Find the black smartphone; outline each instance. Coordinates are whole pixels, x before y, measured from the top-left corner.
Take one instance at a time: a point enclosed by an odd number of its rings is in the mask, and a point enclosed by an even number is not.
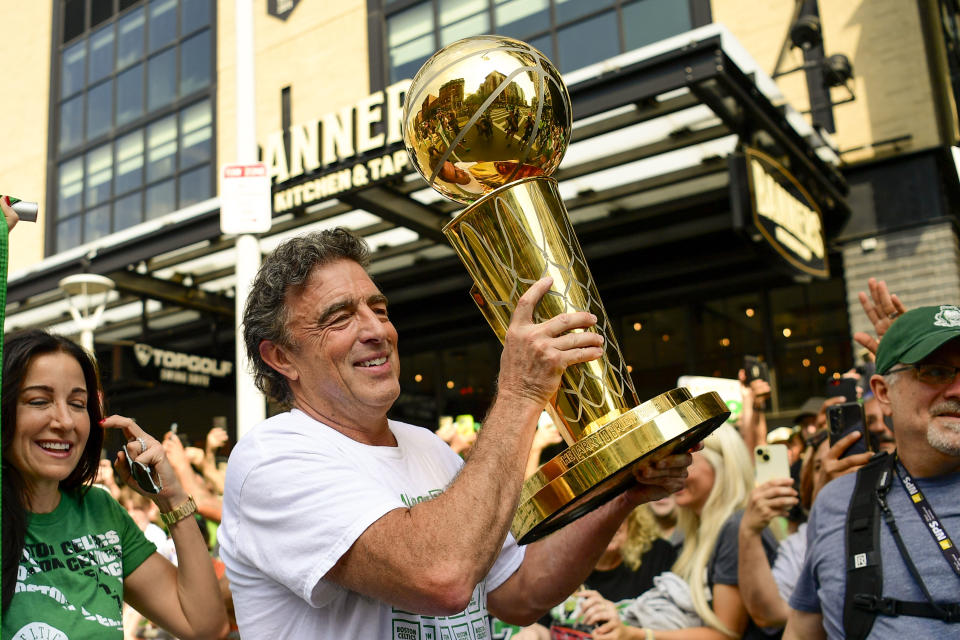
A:
[[[828,398],[835,397],[844,397],[849,401],[853,401],[857,399],[857,381],[852,378],[840,378],[838,379],[832,379],[827,382],[826,389],[826,395]]]
[[[123,446],[129,470],[131,476],[137,483],[144,492],[152,494],[156,494],[161,491],[162,486],[158,475],[155,481],[151,467],[135,460],[133,455],[131,455],[130,444],[135,444],[134,451],[140,447],[138,442],[128,443]]]
[[[834,405],[827,408],[827,422],[831,446],[851,432],[857,430],[862,436],[848,448],[841,457],[874,451],[866,426],[865,417],[862,406],[856,402],[848,402]]]
[[[767,363],[763,361],[757,356],[745,355],[743,367],[746,375],[746,381],[749,382],[756,379],[761,379],[769,383],[769,367]]]

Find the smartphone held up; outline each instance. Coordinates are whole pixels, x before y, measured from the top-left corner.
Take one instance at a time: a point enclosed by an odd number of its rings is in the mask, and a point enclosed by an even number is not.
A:
[[[848,447],[841,457],[845,457],[856,454],[876,451],[866,427],[865,415],[862,406],[857,402],[847,402],[827,407],[827,423],[831,447],[850,433],[859,432],[861,437]]]

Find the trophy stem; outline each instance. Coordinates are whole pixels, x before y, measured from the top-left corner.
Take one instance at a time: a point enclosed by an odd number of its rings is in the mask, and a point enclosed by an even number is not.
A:
[[[553,277],[553,285],[534,310],[534,319],[539,322],[563,313],[587,311],[599,318],[591,330],[604,336],[604,356],[597,360],[573,365],[564,372],[559,389],[548,410],[567,444],[571,445],[617,419],[639,403],[607,315],[558,192],[557,182],[549,177],[537,176],[520,180],[497,189],[479,199],[444,227],[443,231],[474,279],[473,299],[502,343],[518,299],[536,281],[548,275]]]

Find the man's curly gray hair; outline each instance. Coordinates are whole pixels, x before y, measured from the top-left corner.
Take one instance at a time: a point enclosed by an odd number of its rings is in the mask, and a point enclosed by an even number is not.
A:
[[[287,326],[288,317],[287,298],[303,285],[315,268],[342,259],[352,260],[367,269],[369,263],[369,248],[363,239],[342,228],[336,228],[293,238],[281,244],[262,264],[253,282],[243,315],[243,335],[251,369],[257,386],[266,396],[284,405],[291,405],[293,398],[287,379],[263,360],[259,348],[262,341],[268,340],[287,348],[294,348]]]

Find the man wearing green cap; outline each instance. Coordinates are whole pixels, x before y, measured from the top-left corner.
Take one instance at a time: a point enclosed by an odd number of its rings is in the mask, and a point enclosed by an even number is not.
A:
[[[827,485],[819,494],[808,524],[808,550],[803,570],[790,602],[792,608],[784,639],[831,638],[960,638],[960,555],[954,543],[960,540],[960,359],[960,309],[951,304],[914,309],[897,316],[877,348],[877,374],[871,378],[871,387],[885,415],[892,417],[896,453],[877,457],[857,473],[844,476]]]

